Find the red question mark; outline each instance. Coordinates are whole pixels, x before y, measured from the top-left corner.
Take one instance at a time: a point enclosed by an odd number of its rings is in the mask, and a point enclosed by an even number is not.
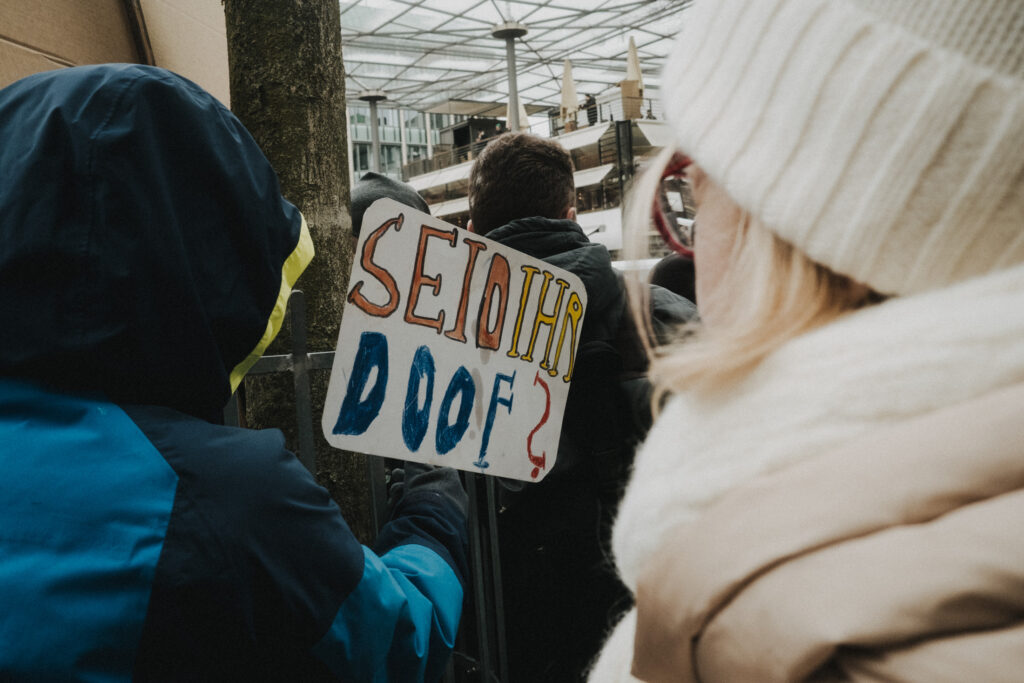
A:
[[[530,461],[535,466],[531,474],[531,478],[537,478],[541,469],[545,468],[546,460],[546,453],[542,452],[540,456],[534,455],[532,451],[532,440],[534,435],[548,420],[550,413],[550,392],[546,383],[540,376],[538,370],[533,383],[535,385],[540,384],[546,395],[546,399],[544,413],[540,420],[534,428],[529,434],[527,440],[527,454]]]

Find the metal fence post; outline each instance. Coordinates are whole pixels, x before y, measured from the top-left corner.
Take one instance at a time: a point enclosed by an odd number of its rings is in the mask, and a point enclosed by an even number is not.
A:
[[[497,526],[497,518],[499,507],[497,495],[496,480],[492,477],[483,477],[486,484],[487,528],[487,535],[491,553],[490,578],[492,589],[493,616],[495,627],[495,647],[499,673],[501,681],[508,681],[508,663],[506,647],[505,618],[503,599],[503,588],[499,547],[499,534]]]
[[[373,521],[375,533],[387,522],[387,493],[386,470],[384,458],[372,455],[366,455],[367,461],[367,476],[370,489]]]
[[[306,310],[304,294],[301,290],[294,290],[290,296],[288,305],[291,325],[292,351],[292,368],[295,392],[296,412],[299,446],[299,459],[310,472],[316,473],[316,456],[309,371],[310,363],[307,351],[306,328]]]
[[[240,426],[239,412],[240,408],[238,401],[237,394],[233,393],[224,408],[223,413],[224,424],[227,426],[238,427]]]
[[[469,496],[469,518],[470,570],[473,595],[476,644],[478,649],[477,658],[481,680],[487,682],[508,680],[508,666],[505,642],[504,616],[497,523],[497,502],[495,482],[492,478],[480,474],[468,473],[465,478],[467,492]]]

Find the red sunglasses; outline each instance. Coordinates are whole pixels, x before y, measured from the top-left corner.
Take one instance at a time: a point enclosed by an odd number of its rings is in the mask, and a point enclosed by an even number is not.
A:
[[[666,244],[677,253],[692,258],[695,231],[693,220],[681,218],[682,208],[682,187],[685,182],[683,172],[693,162],[689,157],[677,152],[670,159],[661,176],[658,191],[655,196],[652,208],[652,218],[659,233]],[[674,194],[678,196],[679,211],[674,210],[670,197]]]

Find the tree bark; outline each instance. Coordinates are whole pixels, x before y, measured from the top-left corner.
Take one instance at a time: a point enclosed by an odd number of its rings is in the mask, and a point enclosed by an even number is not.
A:
[[[227,34],[232,109],[250,131],[278,173],[283,195],[299,207],[308,222],[317,255],[296,286],[307,295],[308,351],[334,350],[355,246],[350,229],[347,142],[339,3],[335,0],[224,0]],[[314,426],[318,481],[330,491],[353,531],[365,542],[373,533],[365,457],[331,449],[321,435],[320,424],[329,373],[315,370],[312,379]],[[250,427],[281,427],[293,452],[297,446],[295,403],[291,374],[279,374],[246,379],[246,417]],[[284,328],[267,353],[288,353],[290,330]]]

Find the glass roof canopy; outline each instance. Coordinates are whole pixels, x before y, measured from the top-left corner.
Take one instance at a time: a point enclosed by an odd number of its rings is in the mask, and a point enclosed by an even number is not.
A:
[[[658,90],[661,65],[680,26],[681,17],[690,0],[340,0],[347,98],[354,99],[365,90],[383,90],[389,103],[423,111],[480,114],[486,110],[471,103],[490,103],[488,114],[504,116],[508,96],[506,42],[490,36],[495,25],[516,21],[527,26],[528,34],[516,40],[517,82],[520,100],[530,113],[560,105],[564,59],[570,59],[577,93],[600,96],[625,78],[629,38],[636,43],[645,88]]]

